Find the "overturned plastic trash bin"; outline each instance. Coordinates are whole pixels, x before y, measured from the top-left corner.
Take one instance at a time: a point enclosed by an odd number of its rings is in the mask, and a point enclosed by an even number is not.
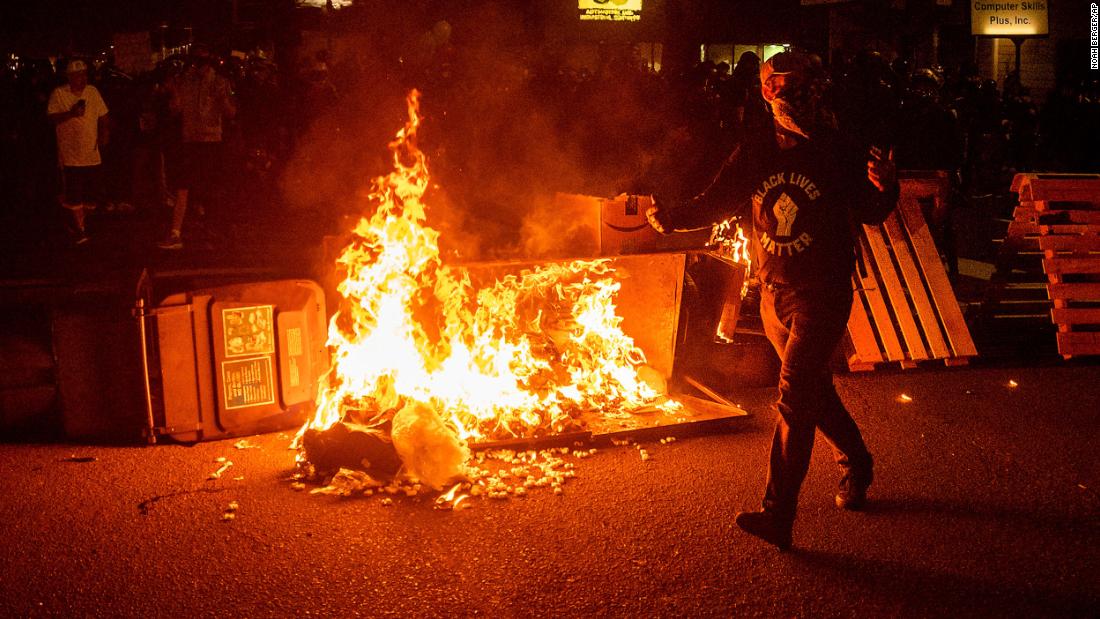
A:
[[[287,429],[301,425],[314,410],[315,387],[329,366],[326,338],[326,318],[323,292],[316,283],[302,278],[202,288],[168,295],[150,308],[141,297],[136,308],[145,381],[146,437],[151,443],[163,437],[190,442]]]

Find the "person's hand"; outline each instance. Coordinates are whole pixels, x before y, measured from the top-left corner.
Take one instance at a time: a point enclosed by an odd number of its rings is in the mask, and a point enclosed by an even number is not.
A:
[[[867,163],[867,176],[871,183],[881,192],[886,192],[897,183],[896,166],[894,160],[894,151],[892,147],[884,156],[880,148],[872,146],[870,150],[870,157]]]
[[[645,214],[647,221],[653,229],[662,234],[668,234],[670,231],[667,221],[667,213],[664,213],[656,203],[646,210]]]
[[[80,98],[73,106],[70,110],[70,114],[74,117],[82,117],[85,113],[86,109],[86,105],[84,100]]]

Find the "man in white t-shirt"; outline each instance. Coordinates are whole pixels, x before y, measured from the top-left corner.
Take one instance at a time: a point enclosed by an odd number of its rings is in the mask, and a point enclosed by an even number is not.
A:
[[[63,173],[64,196],[61,203],[72,215],[77,244],[86,243],[88,239],[85,229],[85,209],[93,206],[98,196],[99,181],[98,176],[101,160],[99,147],[106,144],[108,135],[107,118],[108,109],[98,90],[88,83],[87,66],[82,60],[72,60],[66,68],[68,83],[55,89],[50,96],[47,107],[48,118],[55,127],[58,147],[58,161]]]

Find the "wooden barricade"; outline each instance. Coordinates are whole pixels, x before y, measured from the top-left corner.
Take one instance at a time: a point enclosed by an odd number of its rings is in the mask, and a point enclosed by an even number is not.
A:
[[[1059,354],[1066,358],[1085,355],[1100,355],[1100,174],[1017,174],[1011,188],[1019,194],[1021,208],[1033,209],[1038,248],[1042,253],[1042,266],[1047,278],[1046,290],[1051,304],[1050,319],[1057,327],[1057,344]]]
[[[1049,329],[1049,318],[1050,302],[1046,292],[1047,279],[1042,267],[1042,253],[1039,247],[1039,228],[1036,209],[1029,203],[1019,203],[1015,207],[998,251],[993,272],[981,304],[981,316],[983,324],[997,333],[1031,333]]]
[[[904,368],[914,367],[921,361],[941,359],[948,365],[964,364],[978,354],[921,209],[921,203],[929,204],[933,210],[945,207],[949,189],[946,174],[936,173],[922,178],[901,178],[901,195],[897,209],[879,226],[864,226],[860,240],[862,266],[853,277],[854,303],[848,326],[848,367],[854,371],[872,370],[878,363],[897,362]]]

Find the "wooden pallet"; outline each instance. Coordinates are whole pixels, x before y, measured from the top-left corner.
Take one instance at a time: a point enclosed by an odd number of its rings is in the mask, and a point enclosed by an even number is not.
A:
[[[944,175],[927,178],[902,178],[898,208],[880,226],[864,226],[860,240],[863,266],[854,276],[854,303],[848,326],[848,366],[851,371],[873,370],[879,363],[898,362],[904,368],[914,367],[922,361],[941,360],[948,365],[961,365],[978,354],[921,209],[921,203],[947,200],[948,184]]]
[[[1031,332],[1049,327],[1049,313],[1051,304],[1046,291],[1047,278],[1042,268],[1042,252],[1039,247],[1038,213],[1030,202],[1016,205],[995,261],[995,268],[981,304],[981,317],[984,324],[997,333],[1012,332]]]
[[[1066,175],[1018,174],[1013,182],[1013,189],[1019,193],[1021,205],[1034,209],[1038,245],[1042,255],[1043,270],[1047,277],[1047,293],[1051,304],[1050,319],[1056,325],[1058,352],[1065,358],[1087,355],[1100,355],[1100,175]]]

